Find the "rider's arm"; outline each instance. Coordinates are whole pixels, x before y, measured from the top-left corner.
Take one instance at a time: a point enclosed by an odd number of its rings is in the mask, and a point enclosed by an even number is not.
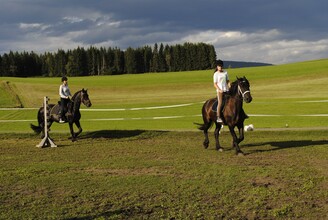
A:
[[[221,91],[220,90],[220,89],[217,83],[218,83],[218,81],[216,73],[214,73],[213,78],[214,86],[217,92]]]
[[[217,92],[221,91],[220,90],[220,89],[217,84],[215,81],[214,86]]]
[[[228,79],[227,82],[227,83],[229,90],[231,86],[231,83]]]

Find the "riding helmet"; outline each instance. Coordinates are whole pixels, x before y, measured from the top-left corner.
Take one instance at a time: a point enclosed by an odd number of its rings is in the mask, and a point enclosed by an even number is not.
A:
[[[63,83],[63,81],[67,81],[68,80],[66,76],[63,76],[61,80]]]
[[[217,60],[216,65],[222,67],[223,67],[223,61],[221,60]]]

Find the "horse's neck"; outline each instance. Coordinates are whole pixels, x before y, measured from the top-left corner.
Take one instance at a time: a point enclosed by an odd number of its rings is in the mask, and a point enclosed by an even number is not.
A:
[[[240,105],[241,109],[243,105],[243,100],[238,91],[238,88],[237,91],[233,92],[230,96],[228,96],[229,103],[230,101],[234,107],[235,106],[237,109]]]
[[[73,112],[75,112],[79,111],[81,103],[81,101],[79,95],[77,95],[73,101]]]

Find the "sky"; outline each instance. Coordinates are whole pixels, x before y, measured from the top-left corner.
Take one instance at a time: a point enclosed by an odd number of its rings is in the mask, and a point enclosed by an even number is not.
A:
[[[0,55],[12,51],[24,51],[40,53],[49,52],[55,52],[59,49],[67,50],[82,47],[87,48],[91,46],[100,47],[117,47],[123,50],[129,47],[136,48],[147,45],[152,46],[156,43],[160,43],[172,45],[188,42],[195,43],[202,42],[210,44],[215,47],[218,59],[234,61],[262,62],[274,64],[282,64],[317,59],[328,58],[328,0],[322,0],[91,0],[0,0]]]

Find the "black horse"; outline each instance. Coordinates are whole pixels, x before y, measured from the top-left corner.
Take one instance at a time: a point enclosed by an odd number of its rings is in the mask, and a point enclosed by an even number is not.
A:
[[[231,134],[233,138],[233,147],[235,147],[237,155],[243,155],[243,152],[239,149],[239,144],[244,138],[244,120],[249,117],[245,113],[243,109],[243,99],[246,103],[250,103],[252,101],[252,97],[250,91],[250,86],[249,82],[246,77],[240,78],[237,77],[236,81],[232,83],[231,87],[228,92],[224,97],[224,105],[222,111],[222,116],[223,124],[228,126]],[[216,142],[216,149],[219,151],[224,151],[220,145],[219,140],[219,132],[221,128],[221,123],[216,122],[217,117],[216,108],[214,105],[217,104],[217,98],[212,98],[205,102],[202,108],[202,115],[204,123],[199,125],[199,129],[204,131],[205,139],[203,144],[206,149],[209,145],[208,130],[214,122],[216,126],[215,133],[214,131]],[[239,139],[234,130],[235,126],[237,126],[239,133]]]
[[[88,107],[91,107],[91,102],[88,95],[87,90],[82,89],[74,94],[72,98],[70,103],[68,104],[68,108],[70,108],[70,113],[66,113],[66,118],[69,125],[71,136],[72,134],[72,141],[75,141],[78,135],[82,132],[82,128],[80,124],[80,120],[81,116],[80,109],[81,103]],[[60,104],[49,104],[50,114],[50,118],[47,125],[48,129],[49,130],[53,122],[55,122],[59,123],[59,116]],[[45,108],[41,107],[38,112],[37,117],[39,126],[36,126],[32,124],[30,125],[33,130],[38,134],[42,133],[42,139],[44,136],[44,109]],[[77,127],[78,127],[79,131],[76,133],[74,133],[73,126],[74,122]]]

